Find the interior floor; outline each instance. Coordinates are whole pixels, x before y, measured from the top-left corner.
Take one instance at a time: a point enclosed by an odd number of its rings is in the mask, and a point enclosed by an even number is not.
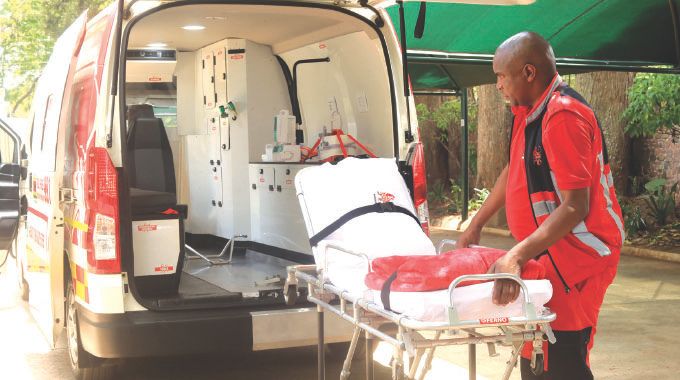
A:
[[[286,277],[286,266],[296,265],[295,262],[271,256],[248,249],[243,252],[235,251],[231,264],[217,265],[211,265],[200,258],[190,257],[185,261],[184,272],[230,292],[240,293],[245,297],[257,297],[261,292],[281,289]]]

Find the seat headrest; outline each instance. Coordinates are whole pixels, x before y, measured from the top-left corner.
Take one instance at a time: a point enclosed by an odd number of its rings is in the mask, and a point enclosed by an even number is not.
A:
[[[130,123],[140,118],[154,118],[155,116],[152,105],[146,104],[134,104],[128,106],[127,119]]]

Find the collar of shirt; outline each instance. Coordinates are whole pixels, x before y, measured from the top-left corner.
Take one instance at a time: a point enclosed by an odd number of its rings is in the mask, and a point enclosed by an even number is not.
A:
[[[516,117],[521,117],[526,116],[526,120],[527,124],[533,121],[539,116],[549,100],[549,96],[562,82],[561,78],[557,72],[552,80],[550,84],[544,91],[537,101],[534,103],[533,107],[525,106],[515,106],[511,107],[511,110]]]

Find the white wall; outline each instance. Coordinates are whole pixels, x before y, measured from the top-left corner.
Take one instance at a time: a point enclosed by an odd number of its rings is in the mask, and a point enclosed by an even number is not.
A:
[[[365,32],[358,32],[335,38],[281,54],[292,69],[295,62],[302,59],[330,57],[330,63],[320,63],[302,64],[298,66],[298,94],[307,144],[312,145],[325,125],[329,131],[332,124],[335,129],[340,125],[344,132],[352,134],[378,156],[394,157],[390,90],[384,57],[379,39],[371,39]],[[335,99],[340,117],[331,117],[329,106],[329,99]]]

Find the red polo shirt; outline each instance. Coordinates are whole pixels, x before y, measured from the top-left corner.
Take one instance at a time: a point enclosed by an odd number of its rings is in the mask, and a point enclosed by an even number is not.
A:
[[[606,266],[616,264],[623,239],[623,230],[621,212],[615,195],[609,165],[604,164],[602,137],[595,115],[587,105],[571,97],[560,93],[559,88],[561,80],[557,75],[533,107],[512,107],[515,116],[511,140],[508,179],[506,186],[506,211],[510,231],[518,241],[522,241],[537,229],[527,184],[525,160],[547,160],[558,196],[561,190],[589,188],[589,213],[583,223],[549,249],[570,287]],[[546,108],[542,123],[542,140],[544,153],[525,157],[525,130],[528,119],[536,118]],[[598,244],[589,244],[593,239]],[[602,260],[591,260],[594,258],[605,258]]]

